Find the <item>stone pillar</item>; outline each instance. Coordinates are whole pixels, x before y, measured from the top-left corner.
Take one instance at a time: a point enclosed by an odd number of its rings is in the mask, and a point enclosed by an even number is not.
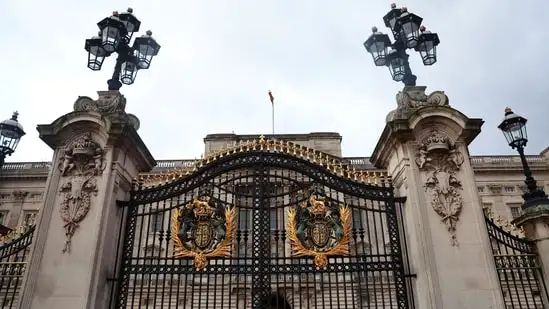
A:
[[[135,116],[125,113],[125,98],[117,91],[99,92],[99,99],[95,101],[87,97],[79,97],[74,105],[74,111],[59,118],[50,124],[37,126],[41,139],[54,150],[51,170],[46,185],[44,203],[40,209],[37,221],[38,226],[34,238],[28,270],[25,278],[20,308],[107,308],[112,283],[106,279],[114,277],[115,255],[123,211],[117,204],[116,200],[128,200],[133,178],[140,172],[149,171],[156,163],[137,133],[139,122]]]
[[[417,276],[414,285],[416,308],[451,309],[504,308],[488,236],[483,216],[481,201],[477,191],[467,146],[478,134],[483,121],[479,119],[471,119],[449,106],[447,97],[441,90],[425,95],[425,87],[407,87],[397,94],[397,109],[389,113],[386,125],[370,160],[375,166],[386,169],[393,178],[396,194],[408,197],[404,209],[404,220],[408,241],[412,270]]]
[[[541,200],[539,204],[528,208],[523,208],[523,214],[518,218],[513,221],[514,224],[523,228],[527,239],[535,242],[537,251],[542,270],[542,274],[546,285],[549,283],[549,200],[545,199],[546,200]],[[542,292],[544,304],[549,304],[549,299],[546,298],[546,294]]]

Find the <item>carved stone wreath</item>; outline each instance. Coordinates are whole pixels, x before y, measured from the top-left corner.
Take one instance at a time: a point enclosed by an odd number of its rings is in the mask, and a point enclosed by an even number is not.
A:
[[[60,211],[61,218],[63,219],[66,239],[62,253],[70,253],[72,238],[80,223],[86,216],[90,209],[92,201],[92,196],[97,195],[97,183],[96,176],[101,175],[104,168],[104,152],[100,145],[93,140],[90,133],[85,133],[78,137],[67,146],[60,161],[58,166],[65,181],[59,191],[62,196]]]
[[[424,184],[426,191],[430,194],[432,207],[439,216],[450,234],[450,244],[454,246],[458,245],[456,233],[456,227],[463,205],[463,200],[461,194],[462,186],[461,182],[456,175],[464,161],[463,155],[457,149],[453,142],[446,136],[435,130],[420,144],[418,155],[415,161],[419,169],[426,172],[426,179]]]

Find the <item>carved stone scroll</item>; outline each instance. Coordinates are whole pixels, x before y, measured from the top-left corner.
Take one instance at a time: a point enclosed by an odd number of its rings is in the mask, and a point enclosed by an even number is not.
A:
[[[401,91],[396,94],[397,108],[388,114],[386,120],[391,121],[395,119],[408,119],[412,113],[422,108],[429,107],[449,106],[449,100],[443,91],[435,91],[427,95],[425,92],[426,87],[422,86],[407,86]]]
[[[77,138],[66,147],[63,157],[58,166],[65,180],[59,191],[62,196],[60,211],[61,217],[65,223],[64,227],[66,237],[65,246],[62,252],[65,253],[70,252],[72,238],[80,223],[86,216],[90,209],[92,202],[92,196],[97,195],[97,176],[102,174],[104,167],[104,152],[100,145],[92,140],[91,133],[85,133]]]
[[[450,234],[450,244],[454,246],[458,245],[456,234],[456,227],[463,205],[463,200],[461,194],[462,186],[461,182],[456,175],[464,161],[464,157],[457,149],[453,142],[446,136],[433,129],[431,133],[421,144],[415,161],[419,168],[426,173],[426,179],[424,184],[426,191],[430,194],[431,206],[440,217]]]
[[[126,100],[124,96],[119,91],[98,91],[98,99],[96,100],[86,96],[79,96],[73,106],[74,111],[87,112],[96,112],[105,115],[109,115],[116,114],[126,118],[126,119],[135,130],[139,130],[140,124],[139,119],[134,115],[125,112]]]

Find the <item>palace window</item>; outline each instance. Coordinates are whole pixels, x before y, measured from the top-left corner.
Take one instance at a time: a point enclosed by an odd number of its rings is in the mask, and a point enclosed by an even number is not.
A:
[[[36,218],[37,214],[37,211],[24,211],[23,218],[23,225],[34,225],[35,223]]]
[[[361,228],[361,221],[362,223],[361,216],[361,211],[360,209],[352,208],[352,221],[353,225],[352,225],[354,229],[358,229]]]
[[[4,225],[3,224],[5,223],[5,219],[7,216],[7,212],[0,212],[0,224]]]
[[[522,214],[521,204],[510,204],[509,206],[512,218],[514,219],[518,217]]]
[[[249,230],[250,220],[250,210],[248,209],[239,209],[239,214],[238,218],[239,224],[239,230],[243,231],[245,230]]]
[[[483,191],[484,193],[484,186],[480,186],[478,187],[477,188],[478,192],[482,193]]]
[[[150,224],[149,228],[151,233],[153,233],[158,232],[162,230],[163,220],[163,213],[161,212],[153,214],[150,215]]]
[[[270,209],[270,228],[271,230],[275,230],[277,229],[278,221],[277,217],[278,211],[279,210],[275,208],[271,208],[273,209]]]

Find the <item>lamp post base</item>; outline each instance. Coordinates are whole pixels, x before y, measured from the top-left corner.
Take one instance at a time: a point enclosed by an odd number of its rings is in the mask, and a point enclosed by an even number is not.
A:
[[[108,86],[108,90],[119,90],[121,88],[122,84],[119,80],[111,79],[107,81]]]
[[[402,81],[403,82],[405,86],[416,86],[416,81],[417,77],[414,75],[410,73],[408,75],[407,73]]]

